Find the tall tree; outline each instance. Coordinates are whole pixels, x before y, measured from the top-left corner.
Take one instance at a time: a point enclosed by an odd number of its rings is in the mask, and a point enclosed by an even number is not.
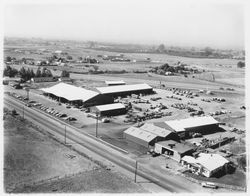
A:
[[[70,73],[65,70],[63,70],[61,74],[61,77],[70,77]]]
[[[35,77],[41,77],[42,73],[41,72],[40,67],[39,67],[36,72]]]

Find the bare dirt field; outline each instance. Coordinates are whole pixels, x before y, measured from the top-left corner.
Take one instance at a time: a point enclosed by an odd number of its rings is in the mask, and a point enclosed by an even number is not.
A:
[[[119,173],[114,171],[108,171],[101,166],[82,156],[52,139],[47,135],[38,131],[29,123],[18,120],[9,115],[5,115],[4,126],[4,185],[6,192],[10,191],[18,193],[41,192],[95,192],[117,193],[126,192],[147,192],[141,187]],[[59,180],[50,181],[46,179],[57,177],[59,177]],[[35,184],[43,179],[43,183]],[[69,176],[73,174],[76,176],[65,177],[65,175]],[[24,182],[27,186],[21,186]]]

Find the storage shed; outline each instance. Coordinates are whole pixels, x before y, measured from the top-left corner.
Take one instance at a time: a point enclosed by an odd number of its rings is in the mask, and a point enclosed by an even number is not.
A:
[[[125,85],[126,83],[122,80],[118,81],[105,81],[106,85],[110,86],[121,85]]]

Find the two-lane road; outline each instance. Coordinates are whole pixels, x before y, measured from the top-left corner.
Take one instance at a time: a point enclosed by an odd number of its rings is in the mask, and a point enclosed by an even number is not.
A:
[[[134,172],[135,168],[135,160],[131,159],[127,154],[116,150],[112,148],[104,143],[100,142],[100,139],[97,139],[84,133],[78,129],[72,126],[67,124],[67,138],[81,145],[95,153],[131,172]],[[23,111],[23,107],[25,107],[25,118],[31,121],[49,132],[52,130],[59,134],[64,135],[64,126],[65,122],[62,121],[42,112],[35,108],[29,108],[23,105],[20,101],[9,96],[4,98],[4,104],[8,107],[15,108],[21,115]],[[140,170],[138,170],[137,174],[142,177],[158,185],[171,192],[195,192],[200,185],[194,184],[194,186],[190,186],[191,182],[187,180],[180,176],[176,176],[161,174],[158,172],[150,171],[147,167],[140,166]]]

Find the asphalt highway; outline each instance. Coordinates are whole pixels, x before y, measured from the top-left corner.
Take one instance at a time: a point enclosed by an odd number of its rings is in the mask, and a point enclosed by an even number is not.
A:
[[[135,172],[135,160],[131,158],[125,153],[121,151],[115,149],[106,144],[99,139],[89,135],[85,134],[78,129],[50,115],[43,112],[36,108],[30,108],[26,106],[21,102],[10,96],[6,96],[4,99],[4,103],[7,107],[14,108],[22,116],[24,110],[24,117],[28,120],[44,129],[49,132],[52,130],[60,135],[64,136],[65,132],[65,123],[67,128],[67,138],[83,146],[93,152],[97,154],[127,170],[131,172]],[[141,166],[139,170],[137,170],[137,175],[142,177],[162,187],[168,191],[177,193],[190,192],[195,192],[194,187],[190,186],[190,182],[180,176],[160,174],[159,172],[152,171],[145,167]]]

